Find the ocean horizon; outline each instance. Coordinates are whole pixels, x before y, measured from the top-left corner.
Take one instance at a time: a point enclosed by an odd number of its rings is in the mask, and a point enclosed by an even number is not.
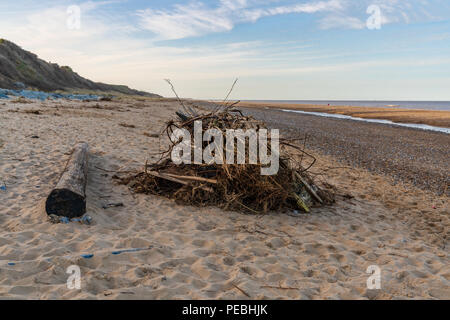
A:
[[[339,106],[374,107],[391,107],[407,109],[437,110],[444,111],[450,111],[450,101],[393,101],[385,100],[387,101],[353,100],[239,100],[245,102],[273,103],[280,104],[302,104]]]

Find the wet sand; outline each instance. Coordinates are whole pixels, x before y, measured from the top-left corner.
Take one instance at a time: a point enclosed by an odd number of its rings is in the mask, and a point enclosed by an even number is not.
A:
[[[413,109],[387,108],[362,107],[346,106],[328,106],[314,105],[292,104],[255,103],[251,102],[240,102],[237,106],[251,108],[262,108],[285,109],[298,110],[312,112],[319,112],[324,113],[339,114],[368,119],[379,119],[390,120],[394,122],[401,123],[427,124],[429,125],[441,127],[450,128],[450,111],[418,110]]]

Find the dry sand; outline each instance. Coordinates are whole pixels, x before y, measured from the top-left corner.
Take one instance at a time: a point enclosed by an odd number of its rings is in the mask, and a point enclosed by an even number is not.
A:
[[[288,109],[312,112],[318,112],[335,114],[339,114],[368,119],[377,119],[390,120],[399,123],[403,123],[426,124],[439,127],[450,128],[450,111],[423,110],[396,108],[392,107],[386,108],[343,106],[326,106],[318,105],[296,104],[284,104],[244,102],[237,104],[241,107],[255,108],[263,108],[265,107],[277,109]]]
[[[332,207],[316,209],[309,215],[290,215],[276,212],[262,216],[253,216],[211,208],[186,207],[156,196],[134,195],[124,186],[114,185],[109,170],[126,170],[140,166],[148,159],[155,160],[150,154],[159,150],[159,140],[143,134],[157,132],[178,107],[174,102],[129,100],[120,102],[82,102],[50,101],[25,104],[0,103],[0,177],[0,184],[6,183],[6,191],[0,190],[0,298],[51,299],[72,299],[76,298],[103,299],[404,299],[412,298],[450,299],[450,272],[448,252],[449,210],[448,197],[419,190],[411,186],[391,186],[384,177],[368,173],[362,169],[328,169],[326,178],[336,186],[339,194],[337,203]],[[43,201],[55,184],[73,146],[76,141],[87,141],[91,147],[87,196],[88,213],[94,218],[92,225],[49,223],[42,207]],[[72,264],[80,265],[82,274],[82,290],[68,290],[66,268]],[[381,269],[381,290],[368,290],[366,268],[377,264]],[[318,154],[316,171],[337,166],[334,158]],[[111,255],[112,250],[142,248],[152,246],[149,250]],[[122,202],[124,207],[102,209],[103,204]],[[83,259],[80,254],[95,254],[91,259]]]

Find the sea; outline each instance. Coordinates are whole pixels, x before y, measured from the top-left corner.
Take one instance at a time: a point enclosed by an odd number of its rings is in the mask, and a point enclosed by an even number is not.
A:
[[[371,119],[355,117],[346,115],[315,112],[309,112],[297,110],[283,109],[284,112],[288,112],[292,113],[303,114],[318,116],[339,119],[358,121],[374,123],[396,126],[412,128],[430,131],[440,132],[443,133],[450,134],[450,128],[440,127],[433,126],[424,124],[402,123],[393,122],[389,120],[377,119]]]
[[[373,107],[391,107],[407,109],[437,110],[450,111],[450,101],[383,101],[353,100],[343,101],[345,100],[240,100],[243,102],[259,102],[263,103],[286,104],[303,104],[340,106],[350,106]]]

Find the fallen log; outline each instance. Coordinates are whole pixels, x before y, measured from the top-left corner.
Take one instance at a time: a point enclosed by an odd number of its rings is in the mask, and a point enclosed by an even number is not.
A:
[[[88,164],[88,143],[79,143],[74,148],[71,157],[68,161],[59,181],[46,200],[46,214],[51,215],[64,216],[70,218],[81,217],[86,211],[86,196],[85,192],[87,180]]]

